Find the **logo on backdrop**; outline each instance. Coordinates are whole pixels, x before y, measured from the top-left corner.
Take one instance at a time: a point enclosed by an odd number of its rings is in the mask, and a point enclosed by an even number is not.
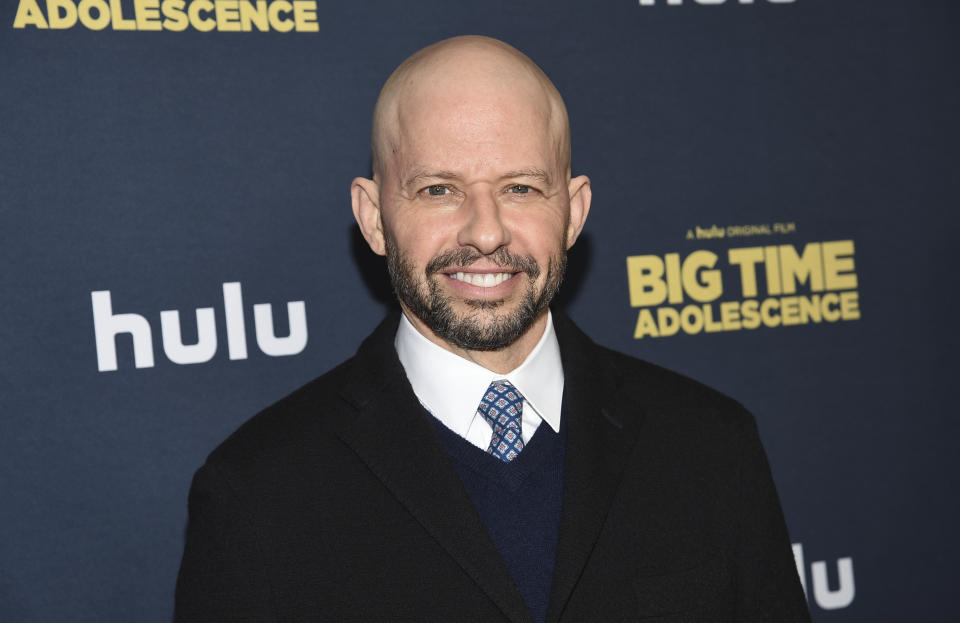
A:
[[[93,30],[158,31],[183,31],[190,29],[202,32],[218,31],[225,32],[319,32],[316,0],[20,0],[12,27],[19,29],[68,29],[80,26]]]
[[[773,4],[789,4],[795,2],[795,0],[755,0],[726,0],[689,0],[688,4],[707,5],[736,4],[742,5],[766,3]],[[663,4],[669,6],[682,6],[685,0],[639,0],[639,6],[655,6],[658,4]]]
[[[812,579],[812,592],[814,601],[822,610],[833,610],[846,608],[853,602],[855,595],[855,586],[852,557],[843,557],[836,561],[837,576],[835,589],[831,588],[828,567],[826,561],[817,561],[810,564],[810,572]],[[809,601],[810,595],[808,588],[803,546],[800,542],[792,545],[797,571],[800,578],[804,593]]]
[[[639,309],[634,335],[635,339],[672,336],[679,333],[694,334],[719,332],[855,320],[860,318],[858,283],[854,259],[855,247],[853,239],[805,243],[802,249],[790,244],[733,247],[719,253],[704,248],[690,252],[632,256],[626,258],[630,305]],[[695,228],[687,232],[687,239],[719,239],[792,233],[797,230],[793,223],[771,225]]]
[[[145,316],[133,313],[115,313],[113,309],[111,291],[91,291],[93,319],[99,372],[118,370],[116,336],[128,333],[132,338],[135,368],[154,367],[154,354],[151,323]],[[218,346],[214,307],[196,308],[197,343],[186,345],[182,342],[180,312],[176,310],[161,311],[159,315],[164,353],[171,362],[181,365],[203,363],[211,360],[217,352]],[[304,301],[287,302],[289,333],[286,337],[277,337],[274,331],[272,305],[268,303],[254,304],[253,309],[256,343],[264,354],[275,357],[299,354],[307,345],[307,329]],[[228,356],[232,360],[248,358],[245,313],[240,282],[229,282],[222,285]]]

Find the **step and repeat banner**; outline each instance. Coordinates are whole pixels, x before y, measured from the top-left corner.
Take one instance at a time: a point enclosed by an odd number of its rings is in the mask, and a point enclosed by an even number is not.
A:
[[[0,347],[0,621],[169,621],[183,541],[189,480],[214,446],[254,413],[348,357],[393,304],[383,262],[368,250],[353,222],[347,186],[355,175],[369,175],[369,120],[379,87],[399,61],[426,44],[455,34],[478,33],[505,39],[539,62],[566,98],[572,120],[574,173],[591,175],[595,204],[584,236],[574,249],[559,304],[599,343],[690,375],[742,401],[757,417],[787,516],[796,562],[815,622],[960,621],[955,589],[959,418],[953,405],[957,371],[955,244],[960,173],[959,6],[952,0],[583,0],[359,2],[324,0],[4,0],[0,17]]]

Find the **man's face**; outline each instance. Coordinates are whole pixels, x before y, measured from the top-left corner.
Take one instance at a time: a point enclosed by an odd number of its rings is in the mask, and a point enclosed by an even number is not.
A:
[[[443,340],[467,350],[498,350],[516,341],[546,309],[562,280],[568,243],[569,199],[567,172],[559,160],[556,134],[549,128],[549,114],[538,94],[483,85],[464,91],[429,88],[407,98],[400,110],[396,148],[386,163],[379,191],[389,274],[401,304]]]

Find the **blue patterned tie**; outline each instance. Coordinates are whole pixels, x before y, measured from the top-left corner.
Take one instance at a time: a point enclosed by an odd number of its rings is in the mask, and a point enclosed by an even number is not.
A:
[[[510,462],[521,452],[524,446],[522,438],[522,407],[524,398],[520,392],[506,380],[500,380],[491,383],[480,403],[478,411],[493,428],[493,434],[487,452],[505,462]]]

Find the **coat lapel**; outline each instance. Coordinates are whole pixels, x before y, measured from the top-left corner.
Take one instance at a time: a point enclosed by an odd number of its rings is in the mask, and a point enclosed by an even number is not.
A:
[[[393,346],[399,315],[389,316],[363,344],[352,362],[353,372],[342,390],[343,397],[358,410],[358,417],[337,433],[356,453],[408,511],[455,560],[512,622],[523,623],[532,622],[529,611],[479,518],[459,478],[449,461],[424,410],[410,387]]]
[[[626,461],[637,439],[637,430],[643,419],[637,415],[637,406],[631,406],[630,418],[619,418],[616,400],[622,376],[607,356],[565,316],[554,312],[554,322],[560,344],[565,377],[564,409],[567,420],[567,441],[562,514],[557,555],[547,619],[551,623],[559,620],[597,541],[615,493]]]

